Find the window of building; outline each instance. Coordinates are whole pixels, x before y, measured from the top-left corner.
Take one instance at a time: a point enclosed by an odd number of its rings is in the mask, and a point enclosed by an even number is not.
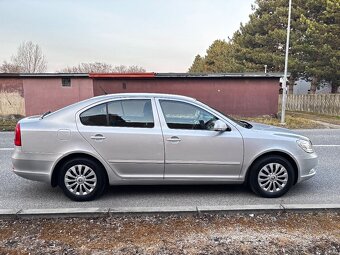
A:
[[[65,87],[71,87],[71,79],[69,78],[62,78],[62,86]]]

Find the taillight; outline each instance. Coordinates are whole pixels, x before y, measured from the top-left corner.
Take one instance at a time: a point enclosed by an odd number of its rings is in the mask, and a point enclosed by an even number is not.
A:
[[[19,122],[16,126],[15,131],[15,135],[14,142],[15,146],[19,146],[23,145],[21,143],[21,134],[20,125]]]

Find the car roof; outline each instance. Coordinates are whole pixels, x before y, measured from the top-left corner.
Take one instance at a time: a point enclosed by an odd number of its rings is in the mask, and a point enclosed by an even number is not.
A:
[[[72,114],[77,111],[83,108],[99,102],[112,99],[123,98],[153,98],[158,97],[156,98],[176,99],[180,99],[190,101],[197,101],[196,99],[189,97],[178,95],[169,94],[155,93],[116,93],[114,94],[110,94],[93,97],[70,105],[55,111],[45,117],[54,117],[58,118],[61,114],[62,115],[69,113]]]
[[[152,98],[156,97],[161,98],[180,99],[183,99],[191,101],[196,101],[196,99],[195,98],[179,95],[172,94],[158,93],[117,93],[113,94],[110,94],[93,97],[93,99],[99,99],[104,100],[102,99],[118,98],[122,98],[131,97],[129,98],[138,97]]]

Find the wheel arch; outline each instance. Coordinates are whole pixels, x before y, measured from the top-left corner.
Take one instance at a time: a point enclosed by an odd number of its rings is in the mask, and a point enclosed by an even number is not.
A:
[[[78,152],[74,153],[68,154],[59,159],[59,160],[55,165],[53,168],[51,178],[51,185],[52,187],[56,187],[58,184],[58,174],[63,164],[68,161],[75,158],[84,158],[92,160],[99,164],[102,168],[104,172],[107,182],[109,181],[109,177],[106,169],[103,163],[94,156],[87,153],[81,152]]]
[[[280,156],[288,160],[292,165],[294,169],[294,181],[293,185],[295,185],[297,183],[299,170],[298,165],[294,157],[287,153],[282,151],[274,150],[276,151],[268,151],[264,153],[259,155],[252,161],[247,170],[245,178],[245,181],[248,185],[249,181],[249,177],[252,166],[259,160],[260,160],[263,158],[270,156]]]

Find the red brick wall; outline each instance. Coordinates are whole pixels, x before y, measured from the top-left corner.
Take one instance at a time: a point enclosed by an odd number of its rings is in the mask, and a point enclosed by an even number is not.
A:
[[[239,79],[169,79],[165,80],[155,79],[142,79],[138,80],[132,79],[128,80],[104,79],[94,79],[93,82],[95,96],[104,94],[103,89],[108,93],[152,92],[155,93],[166,93],[183,95],[193,97],[224,113],[228,114],[244,116],[252,116],[276,114],[278,110],[279,79],[267,79],[257,78],[249,79],[241,78]]]
[[[87,78],[71,78],[71,87],[62,87],[61,78],[23,78],[24,95],[25,101],[26,116],[41,114],[49,110],[53,111],[59,109],[68,105],[88,98],[93,97],[93,84],[91,79]]]

